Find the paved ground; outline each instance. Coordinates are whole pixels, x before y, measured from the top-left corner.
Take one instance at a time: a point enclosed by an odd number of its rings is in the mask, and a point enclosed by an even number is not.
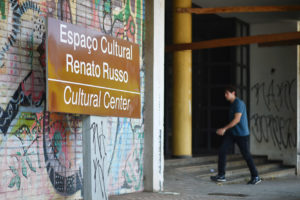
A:
[[[232,199],[245,200],[255,199],[274,200],[300,200],[300,177],[292,176],[278,178],[271,180],[263,180],[259,185],[246,185],[246,180],[245,183],[227,185],[217,184],[208,180],[199,179],[186,174],[179,173],[174,170],[167,170],[165,173],[164,191],[159,193],[143,192],[109,197],[110,200],[120,200],[118,199],[127,200],[154,200],[158,199],[163,200],[170,200],[168,199],[177,200],[226,200]]]

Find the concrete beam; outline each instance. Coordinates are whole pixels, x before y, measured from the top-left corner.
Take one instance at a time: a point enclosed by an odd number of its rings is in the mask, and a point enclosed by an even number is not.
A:
[[[233,46],[246,45],[259,43],[260,45],[277,42],[288,42],[298,40],[300,40],[300,32],[287,32],[289,33],[284,33],[268,34],[251,36],[237,37],[218,39],[189,43],[175,44],[167,46],[166,47],[166,52],[176,51],[191,50],[207,49],[212,48],[226,47]]]
[[[283,12],[298,11],[300,10],[300,6],[298,5],[294,5],[290,6],[244,6],[230,7],[226,7],[206,8],[177,8],[177,12],[182,13],[202,14],[211,14],[230,13],[246,13],[265,12]]]

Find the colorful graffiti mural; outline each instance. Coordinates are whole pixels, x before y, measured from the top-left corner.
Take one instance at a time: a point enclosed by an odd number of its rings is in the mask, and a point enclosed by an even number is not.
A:
[[[144,0],[98,0],[94,1],[58,0],[0,0],[0,36],[0,159],[0,198],[13,199],[31,199],[35,197],[46,199],[57,199],[67,197],[77,199],[82,197],[83,178],[82,149],[82,117],[77,115],[58,114],[46,112],[44,108],[45,104],[45,24],[47,16],[54,17],[68,22],[95,29],[109,35],[140,44],[141,54],[141,90],[144,91],[144,65],[143,61],[144,19]],[[104,132],[107,156],[109,161],[107,173],[108,177],[108,194],[118,194],[143,190],[143,148],[144,140],[143,111],[141,119],[115,118],[108,117],[102,122],[107,124],[107,128]],[[144,97],[142,91],[142,111],[144,106]]]
[[[70,115],[64,115],[52,114],[49,116],[48,112],[45,116],[45,122],[44,129],[45,133],[43,139],[43,144],[45,163],[50,180],[56,191],[64,195],[71,195],[73,194],[82,188],[82,157],[76,155],[76,152],[82,152],[82,137],[81,122],[78,116]]]

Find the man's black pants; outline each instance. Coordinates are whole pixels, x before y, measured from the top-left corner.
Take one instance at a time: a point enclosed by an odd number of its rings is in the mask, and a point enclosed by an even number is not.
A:
[[[225,175],[226,161],[226,155],[230,147],[235,143],[237,144],[243,157],[246,161],[251,174],[251,177],[255,177],[259,175],[257,171],[251,155],[250,153],[249,146],[249,135],[247,136],[235,136],[228,132],[229,133],[225,133],[223,140],[223,142],[219,150],[218,170],[218,175]]]

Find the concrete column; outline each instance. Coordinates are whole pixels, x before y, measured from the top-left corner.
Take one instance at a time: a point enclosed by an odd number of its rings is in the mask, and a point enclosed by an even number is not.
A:
[[[300,109],[299,111],[300,105],[300,47],[298,44],[297,49],[297,154],[296,169],[296,173],[299,177],[300,175]],[[300,31],[300,22],[298,22],[298,31]]]
[[[102,118],[95,116],[87,116],[83,121],[83,172],[84,182],[83,187],[84,199],[95,200],[108,200],[107,189],[107,162],[105,146],[105,138],[104,134],[101,130],[107,130],[107,127],[103,127]]]
[[[192,155],[192,102],[192,51],[188,50],[186,51],[178,51],[174,53],[173,62],[173,83],[174,81],[173,90],[173,156],[184,157]],[[191,0],[173,0],[173,43],[188,43],[192,42],[192,18],[191,14],[187,13],[177,13],[175,8],[189,8],[193,5]]]
[[[146,13],[145,22],[146,28],[144,49],[145,53],[145,114],[144,112],[145,120],[145,125],[144,164],[144,189],[147,191],[163,191],[163,175],[164,163],[163,142],[164,130],[163,126],[164,116],[164,42],[164,23],[165,23],[164,19],[165,7],[164,0],[156,0],[150,1],[146,0]]]

